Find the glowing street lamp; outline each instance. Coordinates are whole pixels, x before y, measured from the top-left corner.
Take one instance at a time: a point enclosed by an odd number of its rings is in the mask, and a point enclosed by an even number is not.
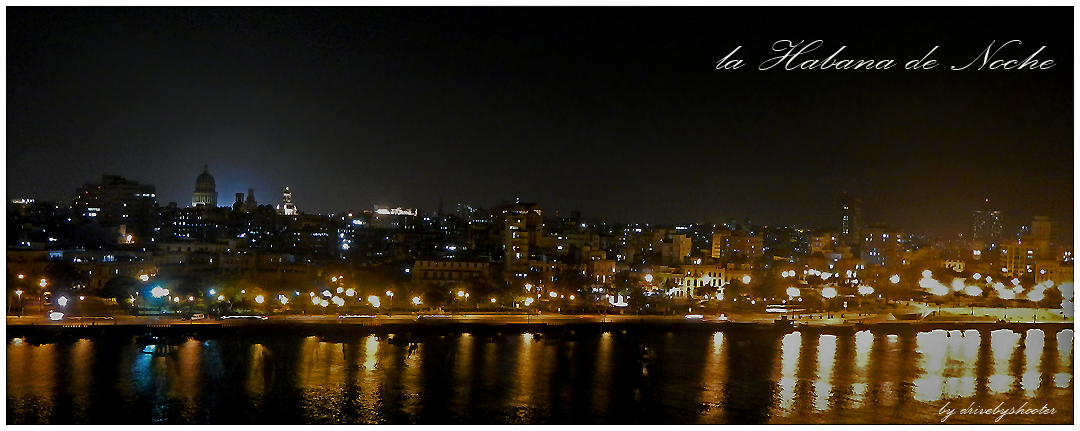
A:
[[[751,281],[751,277],[748,275],[744,275],[742,278],[742,282],[745,284],[749,284]]]
[[[145,274],[143,274],[139,276],[139,277],[141,281],[145,282],[149,280],[149,276]]]
[[[393,300],[394,294],[392,291],[388,290],[384,293],[390,298],[389,310],[392,315],[393,307]]]
[[[900,278],[898,275],[894,274],[895,275],[891,276],[889,280],[894,284],[895,284],[899,283],[900,279]]]
[[[46,279],[42,278],[39,283],[39,285],[43,288],[47,287],[48,283]]]
[[[412,303],[417,306],[421,305],[421,300],[419,297],[415,297],[413,298],[412,299]]]
[[[264,296],[262,295],[257,295],[255,298],[255,302],[259,304],[263,304],[265,300]]]
[[[68,302],[68,300],[65,296],[61,296],[57,301],[57,302],[61,307],[65,307]]]

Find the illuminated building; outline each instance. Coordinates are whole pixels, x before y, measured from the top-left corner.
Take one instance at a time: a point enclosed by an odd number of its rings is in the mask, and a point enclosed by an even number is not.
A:
[[[889,230],[886,225],[877,224],[873,224],[862,230],[863,238],[861,249],[861,258],[867,265],[888,266],[893,266],[902,264],[903,259],[902,232]]]
[[[1028,274],[1034,274],[1037,280],[1051,280],[1060,279],[1058,274],[1063,258],[1055,252],[1054,235],[1054,223],[1044,216],[1036,216],[1029,228],[1024,228],[1028,235],[1023,235],[1014,244],[1002,244],[1001,249],[1001,265],[1009,276],[1018,276]],[[1048,272],[1040,274],[1041,270]]]
[[[192,196],[192,207],[203,205],[213,207],[217,207],[217,197],[216,186],[214,178],[208,171],[208,166],[204,165],[204,172],[197,177],[196,182],[195,189]]]
[[[729,276],[721,265],[692,265],[683,266],[677,271],[673,280],[675,284],[666,292],[669,296],[677,300],[685,300],[689,298],[698,298],[705,294],[717,295],[723,298],[724,287],[728,282]],[[704,287],[711,291],[716,293],[699,293]]]
[[[818,253],[825,254],[835,250],[836,242],[837,239],[834,233],[825,232],[821,234],[812,236],[811,237],[809,242],[811,254]]]
[[[759,236],[753,236],[744,232],[733,232],[721,231],[713,235],[712,240],[712,257],[716,259],[731,260],[737,258],[743,258],[753,260],[761,257],[764,253],[764,238]]]
[[[661,258],[661,265],[683,264],[687,263],[691,252],[691,238],[687,235],[678,235],[676,234],[664,239],[660,244]]]
[[[125,226],[125,232],[132,235],[131,242],[140,243],[150,241],[153,229],[156,225],[157,211],[156,190],[154,186],[149,184],[140,184],[115,175],[103,175],[100,183],[86,183],[79,189],[72,205],[73,213],[87,221],[94,221],[104,227],[120,229],[120,226]],[[117,237],[117,243],[128,242],[125,234],[124,238]]]
[[[439,284],[447,284],[477,278],[485,278],[489,276],[490,261],[481,259],[448,259],[427,257],[429,258],[418,258],[410,272],[413,284],[421,284],[428,282]]]
[[[283,196],[283,204],[278,207],[279,214],[286,215],[297,215],[297,211],[296,207],[292,202],[292,195],[289,187],[286,187]]]
[[[505,270],[510,274],[523,274],[528,270],[530,257],[542,240],[544,229],[544,225],[541,207],[535,203],[518,203],[511,205],[506,205],[498,209],[504,220],[502,233]]]

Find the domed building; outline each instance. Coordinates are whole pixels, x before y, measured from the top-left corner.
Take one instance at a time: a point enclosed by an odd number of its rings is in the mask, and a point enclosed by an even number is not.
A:
[[[208,171],[208,166],[204,165],[204,172],[197,177],[195,188],[192,199],[192,207],[203,205],[217,207],[217,197],[216,186],[214,178]]]

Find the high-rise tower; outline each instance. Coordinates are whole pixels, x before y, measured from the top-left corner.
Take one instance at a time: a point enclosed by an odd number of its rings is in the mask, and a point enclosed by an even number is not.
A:
[[[842,201],[842,209],[843,215],[841,227],[841,235],[843,240],[850,245],[856,245],[860,243],[862,222],[861,215],[861,199],[852,197],[844,193]]]
[[[1002,213],[999,211],[990,210],[988,199],[984,202],[983,209],[979,210],[973,211],[973,223],[972,240],[982,242],[992,247],[996,245],[1000,242],[1002,235]]]

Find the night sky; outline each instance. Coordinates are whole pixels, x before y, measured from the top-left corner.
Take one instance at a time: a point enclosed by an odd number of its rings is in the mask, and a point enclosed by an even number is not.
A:
[[[449,211],[458,202],[487,207],[516,199],[540,203],[551,215],[580,210],[584,216],[608,221],[664,223],[751,220],[757,224],[839,228],[841,193],[862,198],[864,219],[914,233],[940,235],[970,234],[971,212],[986,200],[1005,213],[1007,235],[1038,214],[1058,220],[1063,238],[1073,235],[1073,8],[532,8],[92,8],[7,8],[7,191],[10,199],[27,197],[69,204],[79,186],[109,173],[157,186],[159,204],[187,205],[204,163],[216,179],[220,205],[231,205],[234,193],[253,188],[260,203],[278,204],[287,185],[299,209],[313,213],[360,211],[377,204],[435,211],[441,198]],[[793,61],[821,60],[846,45],[837,59],[896,60],[890,70],[759,70],[759,65],[774,56],[774,42],[823,40],[822,47]],[[1035,59],[1056,63],[1048,70],[949,70],[972,62],[992,43],[1014,40],[993,58],[1024,59],[1045,45]],[[903,65],[936,47],[936,69],[907,71]],[[741,70],[716,70],[716,62],[740,45]]]

